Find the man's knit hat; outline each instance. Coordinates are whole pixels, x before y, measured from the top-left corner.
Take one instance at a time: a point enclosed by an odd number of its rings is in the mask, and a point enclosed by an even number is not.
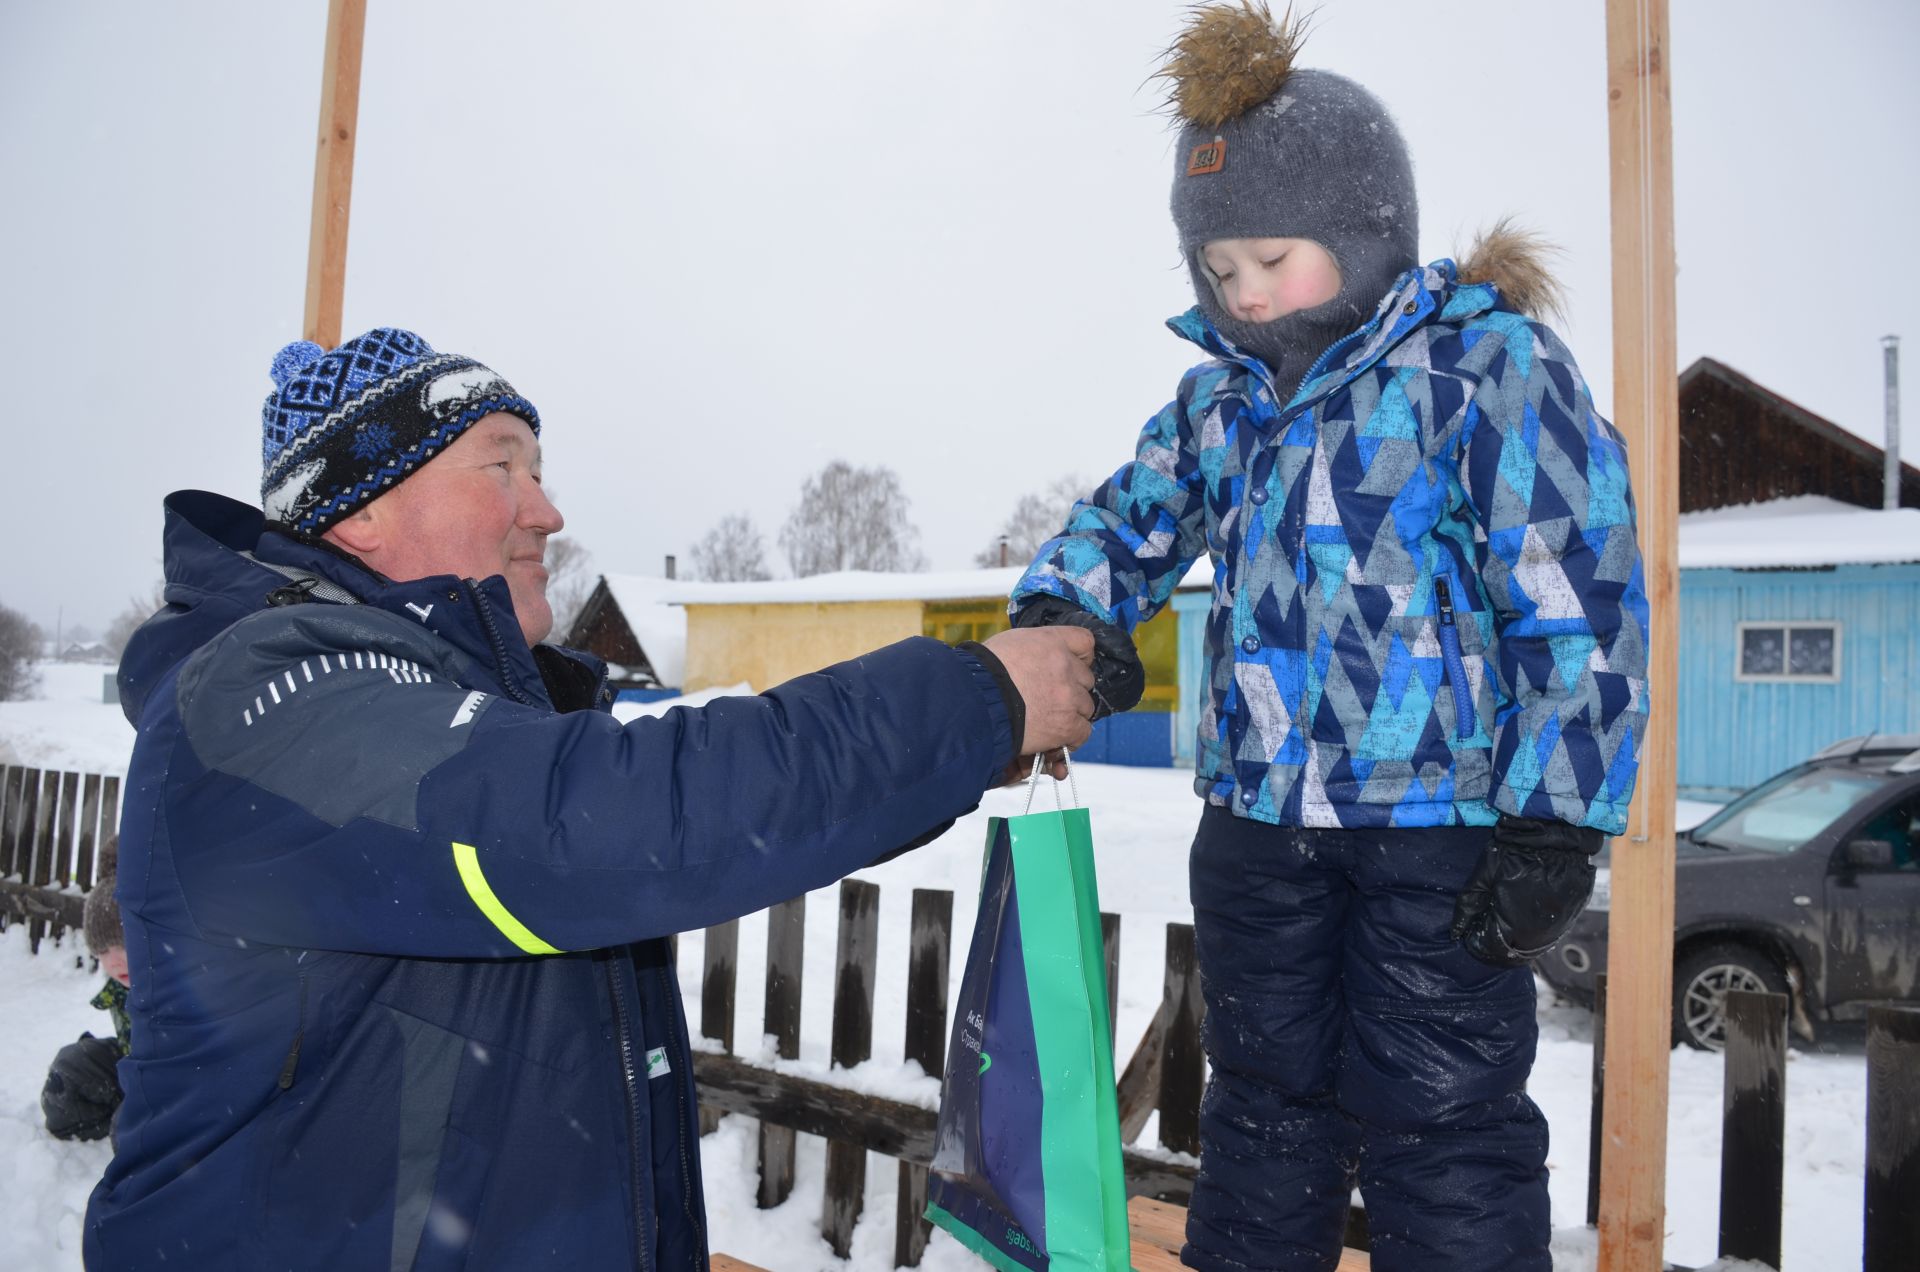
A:
[[[1198,7],[1158,73],[1171,83],[1170,104],[1182,122],[1170,206],[1200,306],[1222,335],[1281,371],[1304,370],[1316,354],[1369,316],[1402,271],[1417,263],[1418,215],[1410,158],[1393,119],[1374,97],[1355,83],[1331,72],[1293,67],[1306,27],[1289,13],[1276,22],[1263,0]],[[1200,253],[1205,244],[1221,238],[1300,237],[1329,249],[1341,271],[1342,289],[1330,303],[1264,323],[1242,323],[1228,315]]]
[[[538,412],[500,376],[470,357],[436,353],[422,337],[399,328],[378,328],[327,351],[309,340],[286,345],[273,360],[271,374],[276,387],[264,404],[262,501],[267,519],[304,534],[317,535],[404,480],[484,416],[500,411],[522,418],[537,435],[540,427]]]

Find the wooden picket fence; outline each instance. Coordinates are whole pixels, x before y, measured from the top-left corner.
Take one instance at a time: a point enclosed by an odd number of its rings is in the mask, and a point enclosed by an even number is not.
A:
[[[805,1074],[763,1068],[734,1054],[740,919],[705,929],[699,1031],[718,1048],[693,1054],[704,1131],[730,1112],[759,1120],[759,1203],[766,1208],[784,1203],[793,1189],[796,1134],[812,1134],[828,1141],[821,1231],[837,1254],[847,1255],[866,1191],[868,1152],[897,1159],[895,1266],[917,1266],[931,1230],[925,1222],[926,1170],[934,1147],[936,1111],[930,1106],[858,1092],[834,1076],[872,1058],[880,889],[868,881],[841,882],[828,1072]],[[15,920],[28,923],[30,947],[81,926],[85,892],[95,884],[101,847],[115,840],[122,792],[119,776],[0,766],[0,931]],[[1162,1000],[1117,1078],[1128,1195],[1183,1205],[1190,1196],[1199,1149],[1199,1106],[1206,1073],[1199,1034],[1203,1009],[1192,926],[1166,925]],[[1776,1265],[1780,1262],[1787,999],[1782,995],[1730,994],[1722,1162],[1720,1255]],[[1920,1009],[1876,1008],[1868,1013],[1864,1272],[1905,1270],[1920,1241]],[[903,1055],[932,1076],[944,1073],[955,896],[945,890],[912,890]],[[764,1028],[781,1060],[799,1059],[806,896],[766,910]],[[1605,1038],[1603,977],[1595,1017],[1589,1223],[1597,1222]],[[1111,1018],[1119,984],[1120,915],[1101,915]],[[1363,1210],[1351,1211],[1345,1244],[1362,1251],[1368,1244]],[[1157,1110],[1159,1146],[1146,1149],[1135,1144]]]
[[[95,883],[99,847],[116,840],[122,780],[116,775],[45,770],[22,766],[0,766],[0,931],[12,920],[28,923],[30,947],[36,954],[43,938],[81,927],[85,893]]]
[[[793,1185],[796,1132],[828,1140],[821,1231],[837,1255],[847,1256],[863,1204],[869,1150],[898,1159],[895,1266],[917,1266],[931,1230],[921,1217],[926,1205],[926,1169],[935,1146],[935,1109],[851,1090],[824,1076],[769,1071],[734,1055],[739,919],[706,929],[700,997],[700,1033],[720,1047],[693,1057],[705,1128],[727,1112],[759,1119],[759,1205],[770,1208],[787,1200]],[[1205,1074],[1200,1038],[1202,1004],[1192,925],[1168,924],[1162,1002],[1117,1080],[1128,1194],[1184,1204],[1190,1194],[1199,1150],[1199,1106]],[[954,895],[945,890],[913,889],[903,1055],[933,1076],[945,1072]],[[845,880],[841,884],[830,1054],[831,1069],[851,1068],[871,1058],[880,887],[867,881]],[[773,906],[767,913],[764,1031],[785,1061],[799,1058],[806,896]],[[1120,915],[1101,915],[1111,1018],[1117,998]],[[1158,1152],[1132,1146],[1157,1109],[1160,1147]],[[1350,1233],[1348,1245],[1364,1246],[1364,1233]]]

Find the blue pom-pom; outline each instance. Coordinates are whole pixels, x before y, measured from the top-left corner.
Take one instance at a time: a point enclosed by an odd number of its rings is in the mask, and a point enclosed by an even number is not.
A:
[[[283,391],[293,378],[303,372],[325,355],[326,351],[317,343],[304,339],[287,344],[275,356],[271,365],[270,374],[277,388]]]

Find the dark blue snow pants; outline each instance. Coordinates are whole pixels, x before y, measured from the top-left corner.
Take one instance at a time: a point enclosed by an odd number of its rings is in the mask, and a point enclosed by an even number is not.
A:
[[[1523,1091],[1537,1047],[1533,973],[1489,967],[1472,958],[1447,932],[1454,902],[1488,839],[1486,828],[1351,830],[1278,828],[1208,807],[1195,840],[1189,869],[1206,1012],[1204,1039],[1212,1071],[1201,1110],[1202,1162],[1190,1204],[1184,1264],[1209,1271],[1334,1269],[1354,1177],[1366,1200],[1375,1272],[1550,1272],[1545,1118]]]

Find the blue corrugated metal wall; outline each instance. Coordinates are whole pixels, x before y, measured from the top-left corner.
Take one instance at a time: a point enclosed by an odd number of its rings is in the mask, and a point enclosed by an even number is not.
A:
[[[1693,569],[1681,570],[1678,709],[1678,783],[1684,792],[1723,793],[1743,789],[1797,762],[1837,739],[1866,732],[1920,732],[1920,565],[1762,571]],[[1842,625],[1839,683],[1754,683],[1735,680],[1738,623],[1770,620],[1834,621]]]

